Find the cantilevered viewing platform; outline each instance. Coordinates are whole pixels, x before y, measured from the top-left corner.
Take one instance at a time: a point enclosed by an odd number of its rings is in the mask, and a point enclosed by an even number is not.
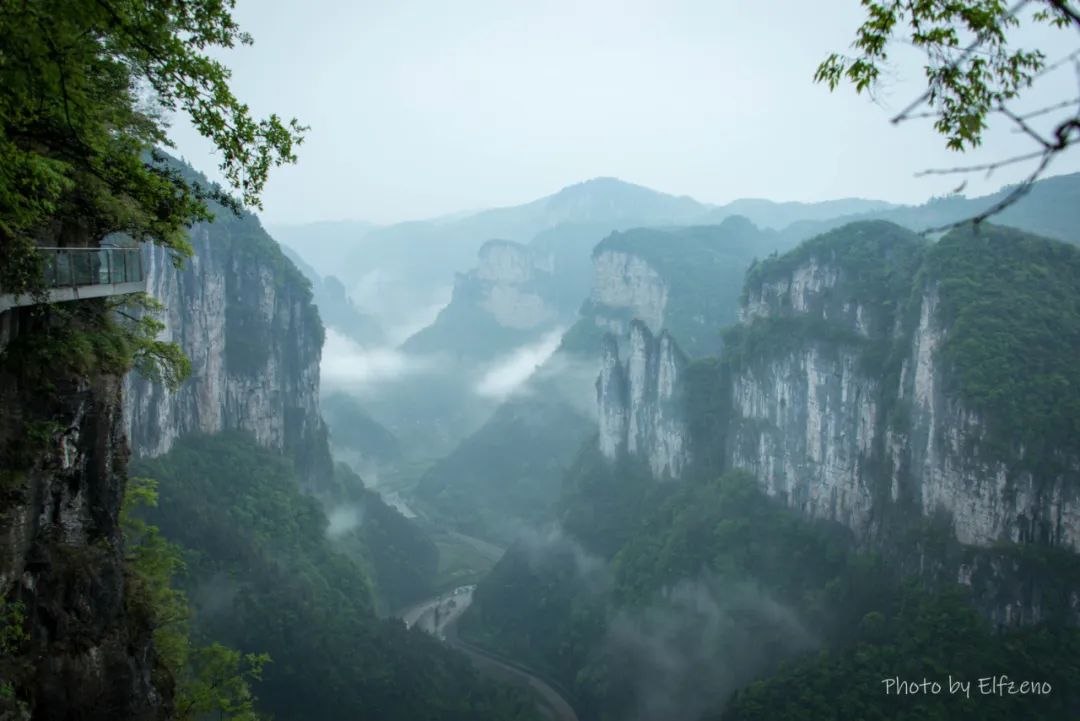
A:
[[[61,302],[142,292],[146,289],[141,248],[133,247],[71,248],[41,247],[37,250],[45,256],[45,281],[48,302]],[[0,314],[16,307],[34,305],[41,299],[28,294],[4,294],[0,288]]]

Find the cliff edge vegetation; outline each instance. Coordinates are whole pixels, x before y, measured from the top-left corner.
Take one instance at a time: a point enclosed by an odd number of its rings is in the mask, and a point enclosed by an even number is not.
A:
[[[132,366],[175,385],[186,375],[187,363],[174,344],[156,338],[162,324],[146,311],[159,310],[145,295],[46,304],[45,260],[38,247],[96,248],[109,238],[157,244],[178,262],[191,252],[185,231],[192,222],[209,219],[208,201],[215,197],[230,208],[256,203],[271,167],[291,161],[304,129],[275,115],[260,120],[230,91],[228,68],[214,58],[217,50],[252,41],[232,19],[233,2],[47,0],[5,5],[0,21],[0,292],[36,301],[0,314],[0,453],[2,468],[0,595],[8,616],[0,704],[16,718],[163,719],[182,711],[173,703],[176,681],[152,639],[153,622],[131,597],[137,581],[129,572],[120,518],[127,478],[128,449],[123,431],[121,378]],[[193,185],[155,149],[168,146],[166,115],[183,112],[221,153],[221,169],[237,199],[221,188]]]

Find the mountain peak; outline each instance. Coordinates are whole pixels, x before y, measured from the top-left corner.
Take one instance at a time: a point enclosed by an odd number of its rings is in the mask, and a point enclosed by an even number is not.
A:
[[[645,193],[660,196],[666,196],[667,194],[625,181],[612,176],[599,176],[566,186],[556,193],[553,197],[576,195],[587,193]]]
[[[600,176],[565,187],[542,201],[548,211],[580,218],[588,218],[594,215],[615,216],[631,215],[671,221],[687,219],[705,211],[706,207],[686,195],[679,197],[657,191],[610,176]]]

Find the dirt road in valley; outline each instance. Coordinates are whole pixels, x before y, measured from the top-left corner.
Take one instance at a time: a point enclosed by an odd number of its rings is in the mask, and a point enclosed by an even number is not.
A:
[[[475,586],[463,586],[403,610],[396,615],[410,627],[416,626],[439,638],[468,656],[480,671],[494,678],[529,687],[537,697],[541,710],[550,721],[579,721],[577,714],[563,696],[545,681],[518,664],[498,657],[459,638],[456,632],[456,623],[471,603]]]

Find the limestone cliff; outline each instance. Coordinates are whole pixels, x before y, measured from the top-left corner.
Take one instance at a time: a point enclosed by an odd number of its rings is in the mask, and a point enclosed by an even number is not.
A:
[[[605,335],[602,351],[601,370],[596,384],[599,425],[599,448],[604,456],[612,460],[624,455],[646,461],[655,479],[679,478],[688,459],[685,415],[679,379],[687,361],[668,333],[654,336],[643,321],[631,321],[625,352],[625,362],[621,361],[619,345],[614,336]]]
[[[110,721],[118,718],[149,721],[171,718],[173,683],[153,648],[151,619],[130,603],[119,516],[124,491],[128,451],[121,414],[121,380],[107,373],[68,373],[57,363],[44,384],[26,369],[14,369],[6,357],[0,375],[0,558],[0,622],[5,638],[0,656],[0,718],[19,719]],[[7,313],[0,345],[39,339],[43,328],[28,308]]]
[[[1075,444],[1036,451],[1056,455],[1053,469],[1024,462],[1028,451],[1022,441],[1001,449],[992,445],[987,414],[952,394],[941,348],[950,334],[942,314],[938,283],[928,282],[921,292],[919,317],[909,355],[904,361],[897,395],[910,409],[908,423],[890,425],[887,431],[886,458],[889,465],[893,500],[905,493],[918,500],[924,514],[943,512],[951,518],[957,538],[964,543],[986,547],[1000,540],[1040,543],[1080,551],[1080,451]],[[1028,360],[1037,365],[1037,356]]]
[[[451,300],[432,324],[408,339],[403,346],[405,350],[421,353],[447,353],[471,361],[488,359],[524,343],[535,340],[566,321],[569,309],[555,273],[552,256],[523,244],[502,240],[490,240],[480,248],[477,266],[468,272],[457,275]]]
[[[593,276],[591,293],[582,310],[582,319],[574,334],[594,337],[594,351],[603,333],[611,333],[620,338],[627,337],[632,319],[640,320],[655,334],[667,329],[690,358],[716,354],[722,348],[720,329],[736,320],[743,275],[755,257],[760,257],[785,246],[777,234],[758,229],[743,218],[735,216],[718,225],[683,228],[641,228],[610,234],[593,251]]]
[[[642,258],[623,251],[602,249],[594,256],[594,281],[590,301],[596,309],[595,322],[598,327],[618,335],[627,335],[631,319],[640,319],[654,334],[662,328],[669,293],[667,284],[658,271]]]
[[[229,429],[249,432],[260,445],[292,456],[309,479],[332,475],[325,447],[325,428],[319,414],[319,374],[323,329],[307,282],[251,214],[238,218],[221,211],[215,223],[195,225],[190,236],[196,254],[178,271],[161,248],[147,248],[145,258],[149,292],[166,306],[164,338],[178,342],[191,362],[193,372],[176,393],[133,374],[128,377],[125,398],[125,419],[135,455],[155,457],[168,451],[177,438],[191,432],[213,433]]]
[[[755,264],[747,275],[738,324],[727,333],[721,359],[685,364],[666,330],[656,339],[643,321],[632,321],[626,340],[605,336],[598,392],[600,451],[610,459],[623,454],[646,459],[656,479],[742,468],[754,473],[765,492],[804,514],[844,524],[863,545],[886,549],[899,564],[975,586],[986,611],[1003,624],[1044,618],[1053,595],[1080,619],[1080,592],[1048,589],[1056,577],[1014,557],[1030,546],[1068,555],[1080,551],[1080,375],[1074,360],[1080,347],[1080,253],[1068,245],[1001,228],[959,229],[935,244],[888,222],[851,224],[807,242],[792,252]],[[927,551],[927,538],[936,533],[953,551]]]
[[[1001,624],[1027,623],[1056,615],[1080,620],[1080,594],[1054,569],[1080,550],[1080,395],[1075,360],[1080,329],[1080,301],[1075,280],[1080,269],[1080,253],[1067,245],[1000,228],[960,229],[934,244],[887,222],[857,223],[811,240],[792,252],[756,265],[748,274],[739,324],[727,334],[725,351],[719,362],[693,365],[683,373],[685,395],[697,402],[688,417],[690,459],[710,461],[695,471],[741,468],[751,471],[768,494],[807,515],[840,522],[864,545],[883,551],[903,569],[972,586],[982,611]]]
[[[741,356],[733,358],[730,380],[731,413],[727,441],[728,464],[753,470],[768,492],[811,515],[839,520],[865,538],[879,532],[890,505],[914,510],[926,517],[946,516],[959,542],[984,548],[1000,541],[1033,541],[1080,551],[1080,454],[1075,442],[1038,451],[1054,463],[1035,465],[1022,441],[1011,437],[995,444],[994,429],[1006,421],[961,391],[956,360],[942,349],[965,330],[943,311],[941,283],[957,284],[958,278],[942,278],[936,256],[953,249],[959,254],[978,253],[978,240],[959,236],[944,240],[931,253],[920,239],[886,223],[853,225],[819,239],[796,257],[765,265],[751,276],[744,305]],[[1036,368],[1052,360],[1038,357],[1045,349],[1030,346],[1028,360]],[[1022,242],[1003,234],[993,240],[1005,245]],[[990,297],[979,300],[987,314],[995,313]],[[1063,326],[1053,331],[1068,334],[1076,331]]]
[[[841,240],[813,241],[790,254],[758,265],[749,275],[740,317],[728,358],[731,371],[726,465],[753,470],[768,493],[813,516],[838,520],[865,537],[875,520],[874,480],[881,462],[889,388],[869,356],[890,353],[899,320],[896,312],[908,294],[924,247],[920,237],[889,224],[869,223],[849,227]]]
[[[564,340],[564,347],[580,352],[589,350],[589,335],[597,336],[602,368],[597,384],[600,451],[609,459],[627,456],[644,460],[656,478],[679,478],[691,458],[682,375],[690,358],[721,349],[720,328],[736,318],[742,277],[756,254],[773,247],[776,238],[739,217],[731,217],[719,225],[670,229],[637,229],[611,234],[593,252],[593,287],[580,321]]]
[[[555,320],[556,311],[550,300],[545,298],[537,285],[548,279],[554,270],[552,257],[535,252],[527,246],[507,241],[490,241],[480,248],[479,255],[479,266],[466,277],[483,285],[480,304],[501,326],[523,329],[545,325]]]

